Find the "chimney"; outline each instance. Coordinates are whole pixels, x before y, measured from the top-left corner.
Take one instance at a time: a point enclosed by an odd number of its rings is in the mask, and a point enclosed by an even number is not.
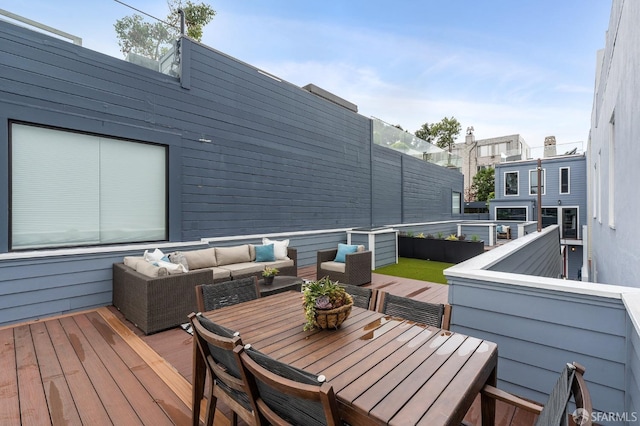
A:
[[[557,155],[556,152],[556,140],[555,136],[546,136],[544,142],[544,158],[552,157]]]
[[[474,130],[473,126],[469,126],[471,127],[467,127],[466,132],[465,140],[465,144],[472,144],[475,142],[475,138],[474,133],[473,135]]]

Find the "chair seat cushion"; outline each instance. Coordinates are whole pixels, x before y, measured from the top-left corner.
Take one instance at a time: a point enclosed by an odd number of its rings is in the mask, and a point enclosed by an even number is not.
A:
[[[331,271],[336,272],[345,273],[346,268],[346,264],[343,262],[329,261],[327,262],[322,262],[320,267],[322,271],[323,270]]]
[[[211,270],[213,275],[213,279],[217,281],[225,279],[226,280],[230,280],[231,278],[231,272],[227,269],[220,267],[211,267],[209,268],[205,268]]]

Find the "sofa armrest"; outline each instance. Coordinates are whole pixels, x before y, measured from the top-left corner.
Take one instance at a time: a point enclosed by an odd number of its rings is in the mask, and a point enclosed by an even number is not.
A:
[[[293,247],[287,247],[287,255],[290,259],[294,261],[294,265],[296,268],[297,270],[297,249]]]
[[[364,251],[362,252],[350,253],[345,256],[345,271],[348,273],[349,270],[356,269],[367,269],[371,272],[372,258],[372,251]]]
[[[159,277],[148,277],[122,264],[114,264],[114,294],[113,298],[115,306],[122,312],[126,319],[132,322],[146,334],[152,333],[176,326],[187,321],[187,315],[197,309],[195,298],[195,286],[199,284],[208,284],[213,283],[213,275],[210,269],[194,270],[186,273],[170,275]]]

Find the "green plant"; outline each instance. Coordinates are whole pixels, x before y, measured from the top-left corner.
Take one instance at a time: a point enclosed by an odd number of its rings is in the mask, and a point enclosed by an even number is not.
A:
[[[276,268],[273,268],[266,266],[264,270],[262,271],[262,275],[263,277],[267,277],[276,276],[279,272],[280,271]]]
[[[311,281],[305,284],[303,288],[303,302],[306,322],[304,326],[304,331],[314,330],[315,326],[316,310],[328,310],[337,308],[348,304],[353,303],[353,299],[337,281],[332,281],[326,276],[316,281]]]
[[[413,237],[414,233],[411,231],[407,231],[406,234],[407,237]]]
[[[479,237],[478,236],[474,234],[474,235],[471,236],[471,241],[476,242],[480,241],[479,240]]]
[[[442,232],[438,232],[437,234],[437,238],[439,239],[443,239],[443,234]]]
[[[454,234],[452,234],[450,235],[445,238],[445,240],[452,241],[457,241],[460,239]]]

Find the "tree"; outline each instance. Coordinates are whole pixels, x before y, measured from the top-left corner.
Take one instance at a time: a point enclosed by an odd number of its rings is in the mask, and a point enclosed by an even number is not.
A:
[[[495,189],[495,169],[489,166],[488,168],[481,170],[473,177],[473,181],[471,187],[472,192],[475,194],[475,199],[478,201],[487,201],[493,198],[493,194]]]
[[[187,36],[201,42],[203,32],[203,27],[209,23],[217,13],[206,3],[195,4],[189,0],[187,0],[183,7],[181,0],[168,0],[168,4],[170,11],[168,22],[178,28],[179,28],[180,21],[178,9],[183,9],[185,17],[185,24],[187,28]]]
[[[185,24],[187,28],[187,35],[200,42],[203,32],[203,27],[211,21],[216,13],[210,6],[204,3],[194,4],[189,0],[184,4],[179,0],[168,0],[169,13],[166,19],[167,25],[162,22],[146,23],[143,17],[137,14],[125,17],[117,21],[114,25],[120,48],[125,56],[132,52],[152,59],[157,60],[168,51],[170,46],[179,36],[180,18],[178,10],[183,9],[185,16]]]
[[[452,116],[451,118],[445,117],[439,122],[431,124],[427,123],[423,124],[421,128],[415,132],[415,136],[420,138],[430,143],[435,143],[435,145],[450,152],[455,142],[455,139],[459,134],[461,130],[461,125],[456,118]]]

